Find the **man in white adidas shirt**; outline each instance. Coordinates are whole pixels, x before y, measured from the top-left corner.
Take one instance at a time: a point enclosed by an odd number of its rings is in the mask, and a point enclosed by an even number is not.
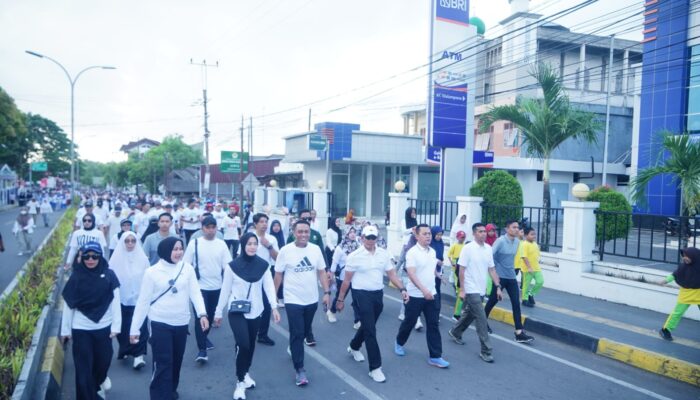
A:
[[[391,256],[386,250],[376,246],[378,231],[375,226],[367,226],[362,231],[363,244],[360,248],[350,254],[347,259],[345,269],[345,275],[336,304],[337,311],[342,311],[347,291],[352,283],[352,297],[357,306],[361,324],[350,344],[346,351],[358,362],[365,361],[360,349],[364,341],[369,361],[369,374],[375,382],[384,382],[386,379],[381,369],[381,355],[376,337],[376,322],[383,309],[383,276],[386,274],[391,282],[398,288],[402,295],[404,302],[408,301],[409,297],[391,261]]]
[[[325,272],[325,262],[321,249],[316,245],[309,243],[310,231],[310,224],[305,220],[299,220],[293,226],[295,241],[283,247],[277,256],[275,267],[275,289],[277,290],[283,282],[284,286],[283,290],[290,335],[290,349],[296,374],[295,381],[297,386],[303,386],[309,384],[304,367],[304,341],[311,329],[311,325],[318,306],[318,290],[317,279],[322,284],[324,292],[322,300],[327,309],[330,301],[329,281]]]
[[[218,302],[223,281],[223,270],[232,260],[231,254],[223,240],[216,237],[217,231],[216,220],[210,216],[202,220],[202,237],[190,241],[183,257],[184,261],[193,265],[204,301],[209,324],[211,325]],[[209,331],[202,331],[199,321],[195,321],[194,327],[197,344],[199,351],[195,361],[201,364],[208,361],[207,351],[214,348],[212,342],[207,338]]]

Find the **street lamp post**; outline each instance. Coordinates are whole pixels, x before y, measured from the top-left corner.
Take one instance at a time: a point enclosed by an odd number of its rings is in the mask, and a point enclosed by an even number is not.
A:
[[[56,60],[50,57],[32,51],[26,50],[26,53],[33,56],[46,59],[54,63],[62,69],[69,81],[71,90],[70,95],[71,93],[71,143],[70,148],[71,168],[70,172],[71,188],[71,199],[75,194],[75,160],[74,149],[75,145],[74,138],[74,90],[76,82],[83,73],[91,69],[102,69],[113,70],[117,67],[109,66],[90,66],[79,71],[73,78],[64,66]]]

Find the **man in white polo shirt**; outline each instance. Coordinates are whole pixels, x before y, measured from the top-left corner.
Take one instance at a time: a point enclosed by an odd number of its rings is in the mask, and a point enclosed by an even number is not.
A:
[[[462,335],[472,322],[476,322],[476,329],[481,345],[480,358],[489,363],[493,363],[492,350],[488,333],[487,320],[482,301],[486,292],[487,276],[490,275],[497,289],[496,295],[500,301],[502,297],[499,277],[495,269],[492,247],[484,241],[487,235],[485,225],[481,223],[475,223],[472,228],[474,240],[463,247],[458,260],[460,287],[459,295],[464,301],[461,317],[454,327],[447,332],[457,344],[463,345]]]
[[[376,226],[367,226],[362,231],[363,245],[348,256],[345,268],[345,278],[339,292],[336,307],[338,311],[342,311],[344,307],[344,302],[348,289],[352,283],[352,297],[357,307],[361,324],[346,351],[358,362],[365,361],[360,349],[364,341],[369,361],[369,374],[375,382],[384,382],[386,379],[381,369],[381,355],[376,337],[376,323],[383,309],[383,277],[385,273],[391,282],[399,289],[405,303],[409,298],[408,294],[396,272],[392,263],[390,254],[386,250],[376,246],[378,232]]]
[[[289,335],[290,349],[296,374],[295,381],[297,386],[303,386],[309,384],[304,367],[304,340],[311,331],[311,325],[318,306],[318,280],[322,284],[324,292],[323,302],[327,308],[330,302],[329,280],[325,272],[325,263],[321,248],[308,242],[311,231],[309,222],[303,219],[297,221],[293,226],[294,241],[281,248],[277,256],[275,267],[275,289],[278,290],[284,279],[284,286],[283,290],[286,310],[289,327]]]
[[[442,358],[442,346],[439,325],[440,304],[436,297],[435,281],[437,260],[435,251],[430,246],[432,236],[430,228],[427,224],[420,224],[416,226],[415,235],[418,242],[406,253],[406,269],[409,280],[407,287],[409,299],[405,307],[405,317],[400,326],[395,343],[395,353],[400,356],[405,356],[404,345],[407,341],[421,313],[425,316],[426,323],[426,337],[429,353],[428,363],[439,368],[447,368],[450,364]]]

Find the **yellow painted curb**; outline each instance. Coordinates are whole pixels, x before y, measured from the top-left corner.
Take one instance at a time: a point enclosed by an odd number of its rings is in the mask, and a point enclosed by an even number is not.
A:
[[[61,387],[64,361],[64,350],[57,337],[53,336],[48,339],[46,349],[45,349],[43,361],[41,369],[42,372],[51,372],[55,381],[56,381],[59,387]]]
[[[677,359],[653,352],[601,338],[598,343],[597,354],[614,359],[651,372],[700,387],[700,365]]]
[[[512,312],[508,310],[497,307],[494,307],[489,314],[489,318],[498,321],[514,326],[514,320]],[[525,324],[526,316],[521,315],[521,322],[523,325]]]

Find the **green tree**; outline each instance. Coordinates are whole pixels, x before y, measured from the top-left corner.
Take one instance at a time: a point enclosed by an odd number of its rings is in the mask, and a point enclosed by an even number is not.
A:
[[[653,146],[658,148],[656,164],[640,171],[631,183],[633,201],[641,205],[646,205],[646,190],[653,179],[664,174],[672,175],[675,183],[680,186],[682,202],[681,214],[693,216],[700,213],[700,142],[694,140],[686,133],[678,135],[665,131],[661,133],[662,146]]]
[[[150,192],[154,193],[165,174],[175,169],[179,169],[202,163],[202,155],[190,146],[184,143],[180,135],[175,134],[166,137],[160,145],[153,148],[141,156],[134,154],[130,154],[126,166],[128,177],[131,184],[145,184]]]
[[[36,114],[29,113],[26,118],[28,134],[27,135],[28,141],[26,158],[33,160],[39,160],[47,162],[48,166],[48,171],[55,176],[68,176],[70,172],[70,140],[64,131],[53,121]]]
[[[482,220],[489,223],[493,223],[502,228],[507,220],[517,220],[522,217],[523,195],[521,186],[517,179],[507,172],[500,170],[494,170],[485,173],[484,176],[477,180],[470,190],[470,195],[484,198],[484,202],[485,208]]]
[[[21,147],[26,141],[27,131],[25,117],[23,113],[17,109],[13,99],[0,87],[0,165],[5,163],[18,172],[20,176],[23,171],[27,172],[26,163],[26,159],[22,159]]]
[[[603,215],[599,214],[596,215],[596,239],[608,241],[617,238],[626,238],[632,225],[632,208],[627,199],[624,195],[606,186],[603,186],[591,191],[585,200],[600,203],[599,210],[612,213]],[[613,214],[618,211],[621,214]]]
[[[593,113],[583,111],[572,106],[564,89],[560,78],[554,68],[548,64],[540,63],[531,72],[531,76],[535,78],[543,93],[543,98],[518,98],[515,105],[496,106],[480,117],[482,133],[487,131],[493,123],[499,120],[504,120],[512,123],[520,130],[523,146],[527,155],[544,161],[543,176],[543,206],[547,209],[551,208],[550,187],[550,158],[553,152],[564,142],[571,139],[593,143],[597,141],[596,131],[601,127]],[[542,247],[546,251],[549,241],[549,225],[551,216],[549,212],[544,212],[543,240]]]

